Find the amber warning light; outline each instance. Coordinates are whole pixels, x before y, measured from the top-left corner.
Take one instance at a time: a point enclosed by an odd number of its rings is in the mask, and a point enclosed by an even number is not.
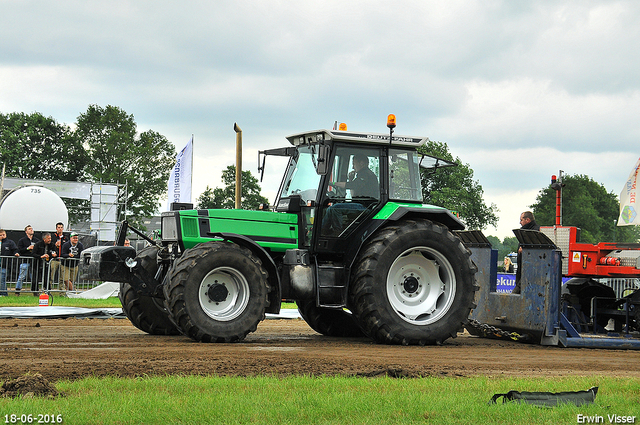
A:
[[[395,115],[391,114],[389,115],[388,116],[387,123],[387,127],[391,129],[395,128],[396,126],[396,119]]]
[[[342,131],[347,131],[347,124],[345,123],[340,123],[339,126],[339,130]]]

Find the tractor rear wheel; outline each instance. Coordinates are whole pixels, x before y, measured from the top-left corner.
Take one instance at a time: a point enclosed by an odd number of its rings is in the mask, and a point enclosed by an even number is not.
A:
[[[198,341],[207,342],[233,342],[243,340],[248,333],[256,330],[258,323],[265,318],[265,310],[269,304],[268,295],[270,289],[267,281],[268,275],[258,258],[248,249],[229,242],[215,241],[197,245],[187,251],[176,261],[167,276],[168,282],[164,287],[164,291],[167,307],[174,321],[185,334]]]
[[[163,307],[163,300],[146,295],[141,295],[134,290],[130,284],[126,283],[120,283],[119,298],[123,307],[123,311],[135,327],[147,333],[154,335],[178,335],[180,331],[171,320],[169,316],[169,312]],[[158,270],[157,257],[158,248],[154,246],[150,246],[141,250],[136,257],[145,271],[151,276],[155,276]]]
[[[317,332],[323,335],[334,337],[361,337],[365,336],[358,324],[354,316],[349,312],[339,309],[317,307],[314,300],[297,300],[296,303],[301,316],[310,327]]]
[[[475,282],[476,267],[470,259],[470,253],[458,238],[443,225],[427,220],[406,220],[384,228],[378,232],[362,250],[355,265],[350,292],[350,304],[364,332],[379,343],[413,345],[439,344],[450,337],[455,337],[466,322],[470,311],[474,307],[474,294],[478,287]]]

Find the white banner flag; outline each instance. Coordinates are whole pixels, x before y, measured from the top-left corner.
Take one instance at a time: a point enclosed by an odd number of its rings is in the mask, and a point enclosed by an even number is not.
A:
[[[617,226],[640,225],[640,219],[638,216],[639,211],[637,201],[637,192],[638,176],[640,165],[640,160],[639,158],[620,194],[620,214]]]
[[[187,144],[177,155],[176,159],[176,163],[170,174],[168,182],[168,192],[167,211],[170,210],[170,205],[175,202],[186,203],[191,203],[192,170],[193,144],[193,135],[191,139]]]

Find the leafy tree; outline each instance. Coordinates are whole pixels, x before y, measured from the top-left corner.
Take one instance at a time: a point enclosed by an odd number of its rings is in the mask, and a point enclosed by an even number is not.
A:
[[[199,209],[235,209],[235,181],[236,169],[234,165],[229,165],[222,173],[223,188],[219,188],[211,189],[208,185],[204,192],[197,198],[196,202]],[[242,192],[241,209],[257,209],[261,203],[268,203],[268,199],[260,195],[260,187],[257,179],[252,175],[250,171],[242,171]]]
[[[494,236],[487,236],[487,238],[491,244],[493,249],[496,249],[498,252],[498,259],[499,267],[502,267],[503,263],[502,261],[504,257],[513,252],[517,252],[518,247],[518,243],[517,238],[513,237],[505,237],[503,241],[500,241],[498,237]]]
[[[76,136],[85,143],[90,159],[86,167],[86,174],[94,180],[109,183],[127,184],[127,194],[119,194],[119,202],[126,205],[126,210],[121,212],[125,215],[130,215],[129,220],[140,227],[140,219],[157,213],[160,198],[166,194],[169,174],[175,162],[175,148],[163,135],[150,130],[137,135],[137,126],[133,116],[114,106],[101,107],[96,105],[90,105],[85,113],[77,118]]]
[[[88,160],[88,156],[81,142],[67,125],[57,123],[52,117],[46,117],[38,112],[28,114],[15,112],[5,115],[0,113],[0,152],[7,176],[26,179],[74,181],[82,180],[84,176],[84,168]],[[88,219],[90,206],[88,201],[73,199],[65,199],[65,204],[68,210],[70,223],[76,223]]]
[[[507,250],[506,254],[505,255],[513,252],[517,252],[518,251],[519,243],[516,237],[514,236],[512,237],[505,237],[503,240],[502,244]]]
[[[615,222],[619,214],[619,202],[616,194],[607,191],[605,187],[585,175],[566,175],[563,182],[564,186],[562,192],[562,224],[566,226],[575,226],[581,228],[581,241],[587,243],[594,243],[611,241],[628,242],[636,242],[640,235],[640,231],[637,226],[616,227]],[[531,207],[536,218],[536,222],[541,225],[555,225],[556,209],[556,191],[550,186],[538,192],[536,201]]]
[[[469,229],[483,229],[490,225],[496,226],[498,219],[495,213],[498,209],[494,203],[487,207],[483,199],[483,189],[477,180],[473,180],[473,171],[468,164],[462,164],[459,158],[453,158],[449,151],[446,143],[430,141],[421,149],[421,153],[428,154],[439,158],[458,163],[458,166],[440,169],[431,175],[425,170],[421,170],[421,178],[423,189],[423,194],[425,201],[431,204],[444,207],[458,212],[461,219]]]
[[[0,153],[6,168],[6,175],[17,178],[30,179],[78,181],[84,176],[83,170],[88,160],[87,154],[80,141],[68,126],[56,122],[53,118],[44,116],[38,112],[30,114],[13,112],[7,115],[0,114]]]

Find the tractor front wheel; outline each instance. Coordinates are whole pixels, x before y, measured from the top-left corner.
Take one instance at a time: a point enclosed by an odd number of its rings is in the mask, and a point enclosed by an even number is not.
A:
[[[169,312],[164,308],[162,299],[157,298],[137,293],[129,283],[122,282],[120,285],[119,298],[123,307],[123,311],[135,327],[147,333],[154,335],[178,335],[180,331],[171,320],[169,316]],[[141,250],[136,257],[147,274],[154,277],[158,271],[157,256],[159,248],[152,245]]]
[[[198,341],[207,342],[233,342],[243,340],[248,333],[256,330],[258,323],[265,318],[265,309],[269,305],[268,294],[270,289],[267,281],[268,275],[258,258],[249,250],[231,242],[215,242],[202,243],[187,251],[176,261],[167,276],[169,283],[163,287],[167,306],[174,321],[185,334]]]

